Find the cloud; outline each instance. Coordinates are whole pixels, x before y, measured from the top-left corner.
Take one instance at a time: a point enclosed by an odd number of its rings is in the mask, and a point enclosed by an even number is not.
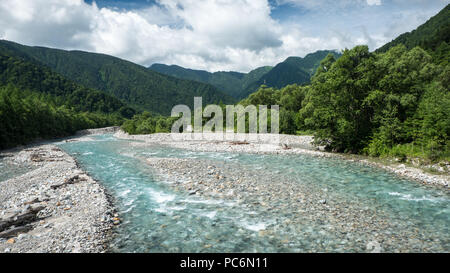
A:
[[[393,33],[381,29],[374,33],[365,14],[359,15],[356,10],[350,17],[354,17],[354,21],[348,21],[336,16],[324,16],[320,13],[312,12],[290,22],[272,18],[272,14],[275,7],[266,0],[157,0],[157,5],[150,5],[144,8],[129,10],[118,8],[99,7],[94,3],[88,4],[81,0],[1,0],[0,5],[0,38],[30,45],[37,45],[68,49],[76,49],[109,54],[147,66],[156,62],[181,65],[187,67],[212,71],[223,70],[248,71],[262,65],[273,65],[290,56],[302,56],[320,49],[340,49],[362,43],[369,44],[372,49],[391,39],[392,34],[400,31],[406,13],[400,14],[397,21],[393,20]],[[382,2],[370,0],[347,0],[341,1],[319,0],[278,0],[278,6],[288,2],[315,8],[324,5],[340,2],[340,7],[353,3],[358,3],[371,8]]]
[[[50,46],[59,48],[89,50],[118,56],[147,66],[156,61],[177,63],[188,66],[207,69],[234,69],[241,70],[250,69],[254,64],[237,63],[236,54],[249,56],[239,56],[243,59],[262,54],[269,48],[278,48],[282,46],[281,36],[282,32],[281,26],[270,17],[270,6],[266,0],[161,0],[157,5],[141,10],[124,10],[108,8],[98,8],[96,4],[89,5],[81,0],[25,0],[15,1],[7,0],[0,3],[0,26],[3,30],[0,34],[2,38],[32,45]]]
[[[341,8],[355,8],[361,6],[370,5],[368,6],[377,5],[381,5],[381,0],[338,0],[340,1],[332,0],[275,0],[280,5],[286,4],[290,4],[310,9],[327,9],[334,8],[332,9]]]
[[[171,14],[182,19],[187,25],[192,28],[197,35],[208,38],[211,43],[218,45],[257,50],[260,50],[266,47],[274,47],[282,45],[278,37],[279,29],[275,21],[270,17],[270,7],[266,1],[242,0],[222,0],[218,1],[204,0],[166,0],[159,3],[166,7]]]
[[[81,34],[90,32],[90,23],[95,14],[95,7],[87,6],[80,1],[71,1],[67,0],[63,1],[32,1],[6,0],[0,2],[0,29],[4,30],[1,34],[2,38],[30,44],[36,44],[61,47],[65,48],[70,47],[81,47],[85,46],[85,41],[80,41],[77,37]]]

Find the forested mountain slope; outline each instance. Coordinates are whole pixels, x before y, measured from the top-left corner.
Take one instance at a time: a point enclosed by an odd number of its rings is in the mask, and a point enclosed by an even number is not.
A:
[[[258,68],[247,73],[231,72],[216,72],[212,73],[201,70],[196,70],[185,68],[175,65],[153,64],[149,69],[171,76],[183,79],[188,79],[211,84],[230,95],[236,98],[241,99],[256,91],[261,85],[265,85],[271,87],[281,88],[290,84],[302,84],[309,83],[311,77],[314,73],[319,65],[321,60],[325,58],[329,53],[333,54],[337,59],[340,55],[337,51],[321,50],[307,55],[303,58],[299,57],[290,57],[273,67],[267,66]]]
[[[436,15],[431,18],[425,23],[414,30],[403,34],[376,50],[376,52],[385,52],[391,48],[399,44],[403,44],[409,49],[419,46],[429,52],[432,56],[435,62],[445,64],[449,64],[450,58],[450,3]]]
[[[36,138],[44,138],[68,135],[80,129],[100,127],[121,124],[124,118],[130,118],[135,114],[135,110],[126,105],[118,99],[104,92],[87,88],[64,78],[46,67],[29,61],[19,56],[12,55],[4,51],[0,51],[0,149],[26,143]]]
[[[243,97],[246,97],[257,90],[261,85],[265,85],[269,87],[281,88],[291,84],[300,84],[300,85],[309,83],[312,76],[315,72],[321,61],[330,53],[337,58],[341,55],[335,51],[322,50],[307,55],[303,58],[299,57],[290,57],[277,65],[267,73],[262,76],[259,80],[249,85],[243,93]]]
[[[218,88],[218,89],[235,98],[242,98],[243,91],[251,84],[252,84],[258,80],[273,67],[267,66],[258,68],[247,73],[242,73],[230,71],[229,72],[221,71],[212,73],[207,71],[190,69],[175,65],[153,64],[149,69],[163,74],[183,79],[187,79],[210,84]]]
[[[216,88],[210,85],[193,81],[180,79],[157,73],[137,64],[107,55],[78,51],[69,51],[40,47],[30,47],[7,41],[1,40],[0,45],[1,51],[29,58],[45,65],[69,79],[84,86],[104,91],[118,98],[139,110],[144,110],[161,114],[170,114],[171,109],[174,105],[181,104],[193,105],[193,96],[202,96],[204,103],[230,103],[235,102],[233,98],[221,92]]]

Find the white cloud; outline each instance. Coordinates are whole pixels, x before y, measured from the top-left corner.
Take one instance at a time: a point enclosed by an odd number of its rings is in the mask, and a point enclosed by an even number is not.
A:
[[[0,31],[1,38],[32,45],[40,45],[71,49],[89,50],[118,56],[147,66],[155,61],[179,63],[181,65],[207,69],[230,69],[247,70],[260,62],[253,64],[240,62],[234,54],[257,56],[264,53],[266,48],[279,47],[283,44],[279,37],[282,32],[281,26],[270,17],[270,6],[266,0],[160,0],[160,7],[155,6],[142,10],[131,11],[103,8],[99,9],[96,5],[89,5],[80,0],[8,0],[0,2]],[[249,57],[240,56],[243,60]]]
[[[287,3],[307,8],[311,9],[334,8],[354,7],[358,6],[367,5],[381,5],[381,0],[337,0],[339,1],[333,0],[276,0],[277,4],[287,4]]]
[[[368,35],[364,26],[355,26],[356,32],[350,33],[332,24],[327,33],[308,33],[303,24],[279,22],[271,17],[272,8],[266,0],[158,0],[158,4],[141,10],[124,10],[108,8],[98,8],[96,4],[89,5],[80,0],[1,0],[0,5],[0,38],[30,45],[38,45],[69,49],[78,49],[114,55],[146,66],[158,62],[212,71],[225,70],[248,71],[262,65],[273,65],[290,56],[302,56],[320,49],[340,49],[353,46],[359,43],[368,43],[373,47],[378,46],[390,38],[379,34]],[[330,1],[326,0],[281,0],[306,4],[311,6]],[[381,1],[367,0],[372,4]],[[349,2],[366,0],[344,0]],[[330,23],[325,19],[324,25]]]
[[[60,1],[56,0],[50,1],[32,1],[10,0],[5,0],[0,2],[0,29],[4,30],[1,33],[2,38],[24,43],[45,45],[49,46],[72,47],[85,47],[85,41],[78,41],[78,35],[90,32],[90,23],[95,16],[97,10],[96,7],[89,6],[79,1],[72,1],[68,0]]]

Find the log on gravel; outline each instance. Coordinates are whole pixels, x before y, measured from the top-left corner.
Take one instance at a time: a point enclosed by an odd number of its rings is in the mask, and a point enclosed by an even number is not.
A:
[[[87,179],[81,178],[78,176],[80,175],[76,175],[67,180],[63,183],[54,185],[51,186],[52,189],[57,189],[64,186],[71,184],[73,184],[77,183],[81,181],[85,181]]]
[[[38,220],[38,218],[37,213],[45,208],[46,207],[40,206],[39,207],[31,208],[27,211],[21,214],[17,215],[15,215],[6,219],[0,221],[0,232],[2,232],[8,229],[13,226],[17,228],[20,227],[25,226],[29,224]]]

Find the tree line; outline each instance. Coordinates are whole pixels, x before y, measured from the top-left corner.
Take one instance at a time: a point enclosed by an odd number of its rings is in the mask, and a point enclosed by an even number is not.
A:
[[[263,86],[256,92],[240,103],[247,104],[279,104],[281,109],[280,116],[280,132],[289,134],[313,132],[318,144],[326,145],[327,149],[339,152],[361,153],[376,156],[388,155],[403,158],[410,156],[425,157],[434,160],[441,158],[449,158],[450,108],[450,94],[449,89],[450,69],[448,65],[435,64],[431,55],[419,47],[408,50],[404,45],[398,45],[383,53],[370,53],[367,46],[358,46],[350,50],[344,50],[342,56],[337,60],[330,54],[322,62],[310,85],[303,86],[291,85],[281,89],[270,88]]]
[[[2,52],[0,56],[0,149],[7,148],[27,143],[35,139],[65,136],[72,134],[77,130],[102,127],[121,124],[125,118],[130,118],[136,113],[134,109],[127,106],[117,99],[103,92],[87,88],[69,81],[45,67],[22,58]]]

